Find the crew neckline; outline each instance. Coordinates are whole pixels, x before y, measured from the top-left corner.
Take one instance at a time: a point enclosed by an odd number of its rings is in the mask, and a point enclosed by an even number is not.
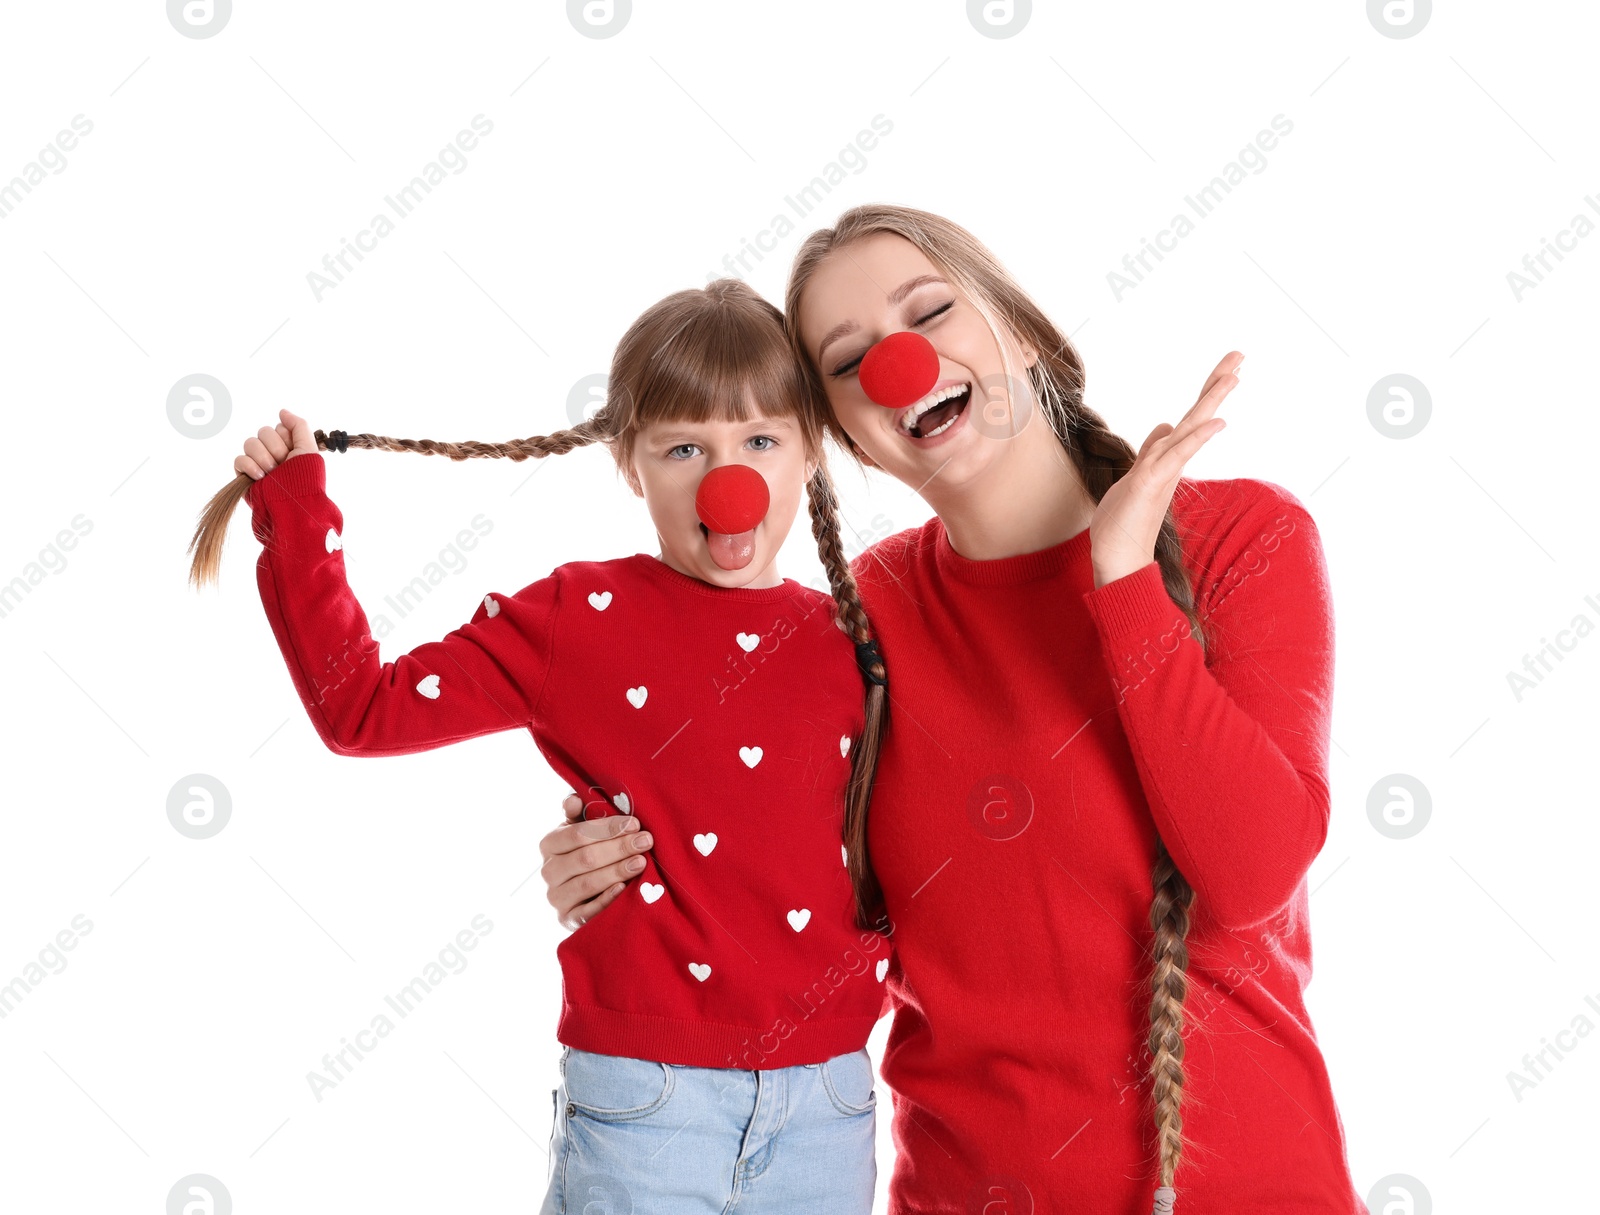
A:
[[[784,578],[780,585],[769,587],[746,587],[728,588],[720,587],[686,575],[650,554],[640,552],[635,554],[635,561],[642,567],[669,584],[683,589],[726,600],[749,602],[764,602],[788,598],[806,589],[802,584],[792,578]]]
[[[1064,541],[1036,551],[990,559],[974,559],[963,556],[952,547],[941,517],[935,515],[932,520],[934,534],[933,541],[937,564],[942,574],[956,581],[977,586],[1013,585],[1046,579],[1088,559],[1090,552],[1090,529],[1086,527]]]

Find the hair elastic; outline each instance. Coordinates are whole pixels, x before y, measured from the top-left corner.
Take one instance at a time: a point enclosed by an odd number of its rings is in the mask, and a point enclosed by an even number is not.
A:
[[[342,453],[348,450],[348,434],[341,430],[334,430],[327,433],[326,440],[327,449]]]
[[[887,677],[875,675],[869,668],[876,664],[884,665],[877,638],[855,644],[857,663],[864,677],[868,682],[881,686],[887,686]]]
[[[1153,1215],[1172,1215],[1176,1196],[1173,1187],[1161,1186],[1154,1191],[1154,1202]]]

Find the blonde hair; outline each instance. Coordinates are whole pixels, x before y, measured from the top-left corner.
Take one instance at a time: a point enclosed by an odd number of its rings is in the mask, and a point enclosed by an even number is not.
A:
[[[1000,350],[1007,383],[1019,384],[1003,334],[1008,331],[1040,354],[1025,376],[1041,412],[1073,462],[1087,491],[1096,502],[1131,468],[1137,452],[1084,403],[1085,369],[1073,344],[1032,301],[990,250],[962,227],[938,215],[905,207],[874,203],[845,210],[833,227],[813,232],[797,250],[783,307],[791,350],[804,371],[810,402],[824,420],[824,427],[859,463],[861,452],[838,423],[827,400],[820,369],[812,361],[799,332],[800,302],[810,278],[829,255],[870,235],[887,231],[914,244],[986,321]],[[1177,868],[1158,835],[1152,875],[1149,1065],[1158,1153],[1157,1215],[1170,1212],[1176,1196],[1172,1181],[1185,1146],[1182,1129],[1184,999],[1187,991],[1188,933],[1195,892]],[[1191,634],[1204,650],[1206,640],[1182,557],[1182,547],[1170,507],[1159,531],[1154,555],[1168,594],[1189,620]],[[866,807],[857,819],[846,818],[845,836],[860,913],[881,907],[882,892],[867,855]]]
[[[886,702],[885,669],[874,651],[860,657],[873,638],[842,543],[837,501],[823,448],[823,416],[810,406],[805,378],[789,349],[780,312],[740,279],[717,279],[704,287],[672,293],[645,311],[619,340],[611,365],[606,403],[592,418],[551,434],[497,443],[396,439],[372,434],[314,431],[319,450],[356,448],[444,455],[451,459],[506,458],[516,461],[558,455],[595,442],[604,443],[630,486],[637,488],[631,461],[640,429],[656,421],[751,420],[750,399],[758,403],[763,415],[793,418],[799,426],[808,459],[817,465],[806,487],[813,534],[831,588],[836,622],[855,644],[865,683],[865,737],[853,745],[845,801],[845,822],[865,821],[878,759]],[[229,518],[253,481],[242,472],[208,501],[191,540],[191,582],[199,588],[217,580]]]

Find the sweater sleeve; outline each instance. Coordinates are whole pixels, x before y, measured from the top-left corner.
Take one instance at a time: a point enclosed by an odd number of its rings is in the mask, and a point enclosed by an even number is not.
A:
[[[252,483],[246,496],[253,510],[252,530],[263,546],[256,568],[263,605],[295,686],[322,741],[337,754],[356,756],[399,755],[430,749],[485,734],[529,725],[533,721],[549,666],[560,587],[560,570],[510,596],[491,592],[479,602],[469,622],[439,641],[427,643],[384,663],[364,612],[346,581],[340,510],[325,494],[325,457],[317,453],[295,456]]]
[[[1243,492],[1216,542],[1204,545],[1195,603],[1210,640],[1206,652],[1191,636],[1187,619],[1167,594],[1157,562],[1084,594],[1116,692],[1118,709],[1158,831],[1175,862],[1197,893],[1197,907],[1235,931],[1267,919],[1290,901],[1325,841],[1330,811],[1328,771],[1334,644],[1330,587],[1319,536],[1309,513],[1288,491],[1270,483],[1240,479]]]

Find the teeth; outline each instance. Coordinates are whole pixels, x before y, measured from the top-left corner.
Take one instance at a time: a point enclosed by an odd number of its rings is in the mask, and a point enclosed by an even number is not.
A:
[[[969,384],[960,383],[935,391],[906,410],[901,419],[901,428],[908,432],[914,427],[920,418],[946,400],[960,395],[968,391]]]

